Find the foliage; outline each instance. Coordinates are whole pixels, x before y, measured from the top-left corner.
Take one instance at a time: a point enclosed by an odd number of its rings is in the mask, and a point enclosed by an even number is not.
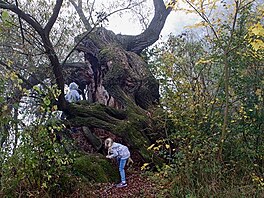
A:
[[[63,135],[63,126],[52,115],[52,111],[57,110],[52,107],[51,99],[58,96],[58,92],[56,88],[47,89],[41,88],[35,88],[36,92],[29,93],[21,88],[22,81],[15,72],[6,72],[1,79],[0,87],[1,93],[1,105],[3,105],[1,113],[1,162],[1,180],[0,184],[1,190],[7,197],[24,196],[38,196],[48,194],[62,194],[71,190],[76,182],[70,169],[73,162],[74,152],[69,153],[67,140]],[[23,103],[10,103],[17,92],[26,94],[21,101],[33,104],[39,107],[34,110],[34,105],[32,105],[30,111],[26,111],[18,116],[14,116],[17,111],[21,112],[28,107]],[[38,96],[35,100],[29,96]],[[28,116],[35,119],[29,119],[24,119]]]
[[[55,127],[47,128],[44,126],[32,126],[22,132],[20,140],[21,142],[14,153],[10,156],[6,155],[6,160],[2,166],[3,173],[1,180],[2,185],[1,186],[4,193],[9,196],[26,196],[42,194],[44,192],[51,194],[60,194],[71,189],[72,184],[67,181],[71,178],[70,177],[68,169],[72,162],[71,156],[65,153],[65,148],[56,139],[57,134],[53,131]]]
[[[11,12],[1,9],[2,19],[0,23],[1,38],[1,47],[2,55],[0,61],[2,78],[4,83],[1,92],[1,109],[6,109],[1,116],[0,120],[1,124],[1,157],[1,191],[7,196],[13,197],[18,196],[40,196],[50,194],[62,194],[71,190],[74,183],[74,177],[70,180],[71,174],[70,170],[73,156],[68,154],[66,148],[66,139],[62,137],[63,127],[58,123],[51,120],[55,118],[51,113],[57,110],[54,101],[59,95],[58,89],[47,82],[36,86],[31,90],[27,90],[24,83],[29,83],[28,80],[33,73],[39,73],[39,71],[45,71],[48,78],[50,71],[47,67],[48,63],[43,51],[43,46],[39,43],[40,39],[34,30],[24,22],[20,23],[19,18],[14,16]],[[38,19],[41,24],[45,24],[48,14],[52,10],[46,12],[38,11],[38,6],[32,1],[28,1],[19,8],[29,10],[35,13],[34,20]],[[46,1],[40,2],[41,5],[45,9],[51,7],[46,5]],[[58,35],[59,28],[55,28],[54,31]],[[64,37],[60,37],[60,41],[65,41]],[[42,83],[40,77],[37,81]],[[41,15],[46,13],[46,17]],[[17,28],[21,25],[21,29]],[[55,37],[52,33],[51,37]]]
[[[231,15],[229,19],[235,23],[232,30],[232,23],[222,21],[217,24],[210,21],[205,10],[196,10],[204,20],[204,25],[210,33],[201,42],[188,32],[176,37],[171,35],[168,41],[150,52],[153,57],[149,60],[152,69],[161,82],[162,106],[166,115],[163,120],[163,126],[165,126],[166,138],[158,140],[149,148],[167,159],[167,165],[161,168],[158,177],[165,176],[165,182],[171,182],[173,191],[170,195],[175,197],[206,197],[210,195],[217,197],[234,196],[259,196],[263,191],[263,124],[263,70],[261,66],[263,62],[263,49],[254,43],[262,36],[262,27],[257,17],[253,20],[250,6],[245,8],[241,5],[237,11],[239,16],[236,20]]]

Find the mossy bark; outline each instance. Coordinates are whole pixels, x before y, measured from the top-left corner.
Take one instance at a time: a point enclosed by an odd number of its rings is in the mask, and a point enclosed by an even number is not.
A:
[[[158,158],[150,151],[146,149],[150,145],[151,141],[147,134],[149,118],[144,114],[139,114],[138,109],[128,108],[124,110],[118,110],[112,107],[106,106],[98,103],[94,103],[89,105],[84,102],[77,104],[70,104],[71,111],[74,115],[74,117],[68,119],[65,123],[67,125],[68,121],[70,121],[71,126],[84,126],[94,128],[92,127],[103,129],[110,132],[123,139],[123,140],[129,147],[133,151],[137,151],[142,157],[145,161],[159,163],[163,162]],[[89,139],[93,145],[98,145],[98,138],[93,134],[89,134],[93,136],[93,137]],[[96,150],[100,149],[96,146]]]
[[[105,159],[105,157],[101,155],[94,155],[90,154],[88,155],[83,155],[78,157],[74,162],[73,167],[74,173],[85,178],[86,180],[94,182],[114,182],[118,181],[119,177],[119,173],[117,167],[110,161]]]

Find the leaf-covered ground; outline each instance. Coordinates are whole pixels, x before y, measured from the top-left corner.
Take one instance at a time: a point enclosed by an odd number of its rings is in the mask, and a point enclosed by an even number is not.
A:
[[[113,185],[109,184],[94,192],[101,197],[111,197],[115,198],[132,197],[155,197],[155,191],[156,189],[154,184],[149,180],[145,178],[141,175],[137,173],[135,173],[129,177],[127,182],[129,186],[122,188],[117,188]]]
[[[128,170],[130,171],[127,171],[127,182],[128,186],[122,188],[118,188],[114,186],[116,185],[112,183],[105,183],[97,184],[91,187],[86,187],[88,188],[85,192],[77,190],[71,197],[79,197],[100,198],[152,198],[156,197],[158,190],[161,186],[159,186],[153,182],[147,177],[139,171],[132,170]]]

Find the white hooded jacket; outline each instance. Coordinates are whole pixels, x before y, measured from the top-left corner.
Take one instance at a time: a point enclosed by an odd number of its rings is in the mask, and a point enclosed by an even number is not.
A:
[[[130,157],[130,153],[128,147],[119,143],[113,142],[113,144],[109,149],[109,158],[115,158],[128,159]]]
[[[71,82],[73,83],[70,83],[69,87],[70,91],[66,94],[65,99],[69,102],[76,102],[80,100],[80,96],[77,90],[78,90],[78,86],[75,82]]]

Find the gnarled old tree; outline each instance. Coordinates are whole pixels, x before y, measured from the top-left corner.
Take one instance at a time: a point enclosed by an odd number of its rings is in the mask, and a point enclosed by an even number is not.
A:
[[[114,34],[113,32],[102,27],[92,26],[84,15],[82,8],[81,1],[76,2],[71,1],[88,31],[75,38],[77,46],[73,49],[84,53],[85,62],[70,63],[66,61],[60,61],[54,49],[53,43],[50,39],[50,33],[59,15],[63,0],[56,0],[53,12],[48,21],[44,27],[31,16],[20,9],[17,4],[8,3],[7,1],[0,1],[0,8],[9,10],[17,14],[17,16],[33,28],[38,34],[40,38],[51,65],[57,84],[61,92],[58,100],[59,108],[65,112],[67,116],[67,124],[71,126],[82,127],[87,140],[92,144],[96,151],[102,147],[102,139],[100,139],[100,133],[105,133],[114,135],[120,138],[133,149],[139,151],[142,158],[148,160],[152,159],[152,154],[147,149],[151,141],[151,132],[149,126],[150,121],[148,115],[148,110],[159,103],[159,85],[148,69],[146,63],[139,54],[144,50],[158,40],[160,33],[172,8],[167,8],[162,0],[153,0],[155,11],[154,16],[145,31],[138,35],[128,35]],[[81,89],[84,100],[77,103],[66,103],[64,96],[64,83],[75,81]],[[28,84],[27,88],[37,83],[32,77],[27,80]],[[102,20],[108,16],[103,16]]]

